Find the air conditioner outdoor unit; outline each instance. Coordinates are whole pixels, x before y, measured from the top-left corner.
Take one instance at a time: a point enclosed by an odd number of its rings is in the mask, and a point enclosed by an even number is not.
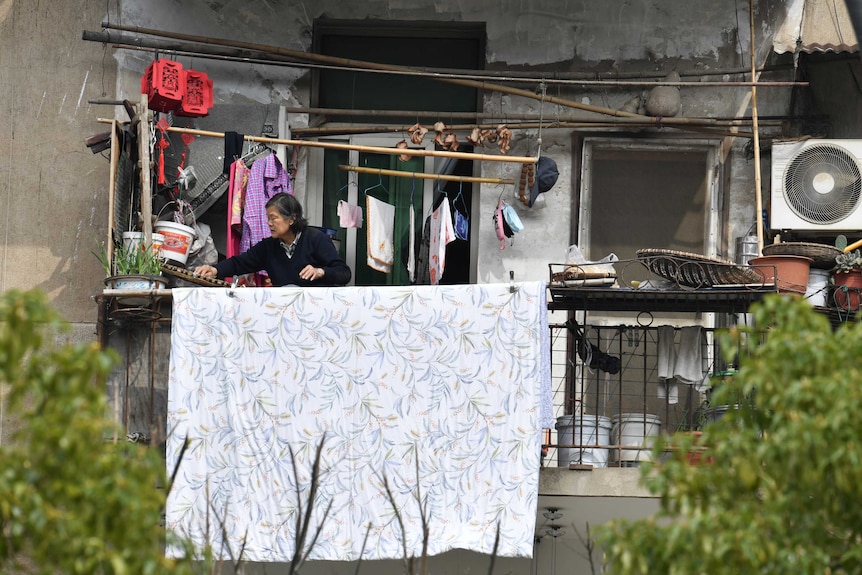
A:
[[[818,231],[849,231],[862,229],[862,140],[830,140],[822,139],[796,142],[775,142],[772,148],[772,166],[770,228],[774,230]]]

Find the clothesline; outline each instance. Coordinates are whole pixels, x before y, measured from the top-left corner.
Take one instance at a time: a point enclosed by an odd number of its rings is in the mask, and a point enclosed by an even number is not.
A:
[[[434,174],[419,172],[411,172],[379,168],[375,168],[346,165],[339,165],[338,169],[343,171],[399,177],[407,177],[421,179],[428,179],[476,183],[503,184],[515,184],[514,180],[505,178],[476,177],[468,176],[457,176],[441,174]]]
[[[528,156],[512,156],[481,154],[408,148],[393,148],[303,140],[284,139],[245,135],[243,140],[251,142],[266,143],[277,145],[314,147],[318,148],[346,150],[380,154],[454,158],[477,161],[492,161],[528,164],[537,162],[539,158]],[[185,133],[199,136],[224,138],[225,133],[219,132],[169,126],[167,132]],[[99,118],[98,121],[102,123],[112,123],[112,119]]]

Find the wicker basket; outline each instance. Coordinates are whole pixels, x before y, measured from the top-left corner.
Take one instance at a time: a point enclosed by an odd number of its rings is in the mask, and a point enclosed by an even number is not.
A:
[[[746,284],[750,285],[763,283],[763,277],[746,266],[740,266],[729,261],[706,257],[702,255],[666,249],[642,249],[637,251],[637,257],[643,261],[650,271],[666,279],[677,283],[682,286],[698,288],[727,285]]]
[[[793,255],[807,257],[813,259],[811,267],[817,269],[832,269],[835,265],[835,257],[842,252],[838,248],[824,244],[800,242],[786,242],[782,243],[766,245],[762,248],[763,255]]]

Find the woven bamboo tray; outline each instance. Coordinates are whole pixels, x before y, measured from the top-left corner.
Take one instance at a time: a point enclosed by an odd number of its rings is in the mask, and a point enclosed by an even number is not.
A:
[[[697,288],[742,284],[747,285],[763,285],[763,277],[747,266],[739,266],[730,261],[707,257],[702,255],[667,249],[642,249],[637,251],[637,256],[648,268],[653,273],[682,286]]]
[[[813,259],[811,267],[817,269],[832,269],[835,265],[835,257],[843,252],[837,248],[824,244],[800,242],[786,242],[776,244],[764,245],[762,249],[763,255],[794,255],[807,257]]]

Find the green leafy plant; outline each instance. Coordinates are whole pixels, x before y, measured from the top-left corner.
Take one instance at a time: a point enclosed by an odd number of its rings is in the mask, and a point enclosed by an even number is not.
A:
[[[162,520],[168,484],[163,456],[158,449],[132,443],[109,441],[122,431],[104,415],[108,412],[105,395],[106,379],[117,359],[116,353],[102,351],[97,344],[59,345],[68,326],[49,305],[45,294],[39,291],[24,292],[13,290],[0,295],[0,380],[4,386],[4,417],[20,422],[0,450],[0,573],[89,575],[93,574],[116,575],[170,573],[176,575],[210,572],[204,562],[199,566],[189,558],[173,559],[165,556],[164,549],[167,541],[189,547],[165,529]]]
[[[150,246],[127,244],[120,242],[116,242],[113,251],[113,258],[109,257],[107,248],[103,242],[98,245],[98,250],[92,252],[101,264],[107,277],[119,275],[161,275],[161,259],[158,253]]]
[[[836,272],[849,272],[855,270],[862,270],[862,250],[858,249],[849,252],[837,254],[835,258],[836,265],[833,271]]]
[[[741,573],[862,573],[862,514],[847,502],[859,499],[862,422],[857,413],[862,396],[862,374],[858,359],[862,353],[862,323],[850,321],[833,330],[827,315],[818,313],[806,302],[772,293],[750,308],[755,327],[737,326],[717,334],[723,353],[739,350],[738,372],[721,384],[726,391],[718,398],[751,397],[756,388],[756,408],[746,401],[705,427],[698,441],[705,448],[703,464],[693,467],[685,461],[685,449],[695,442],[684,443],[674,458],[641,467],[643,482],[658,499],[661,508],[655,516],[642,520],[617,520],[601,526],[596,538],[605,552],[607,572],[623,575],[644,575],[648,573],[734,575]]]

